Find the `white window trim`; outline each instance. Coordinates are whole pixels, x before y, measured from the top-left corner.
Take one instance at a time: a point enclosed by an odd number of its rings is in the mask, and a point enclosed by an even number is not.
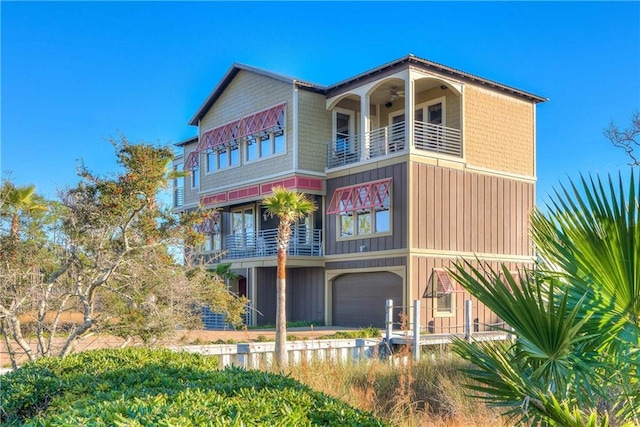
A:
[[[360,239],[374,238],[388,236],[393,234],[393,210],[391,206],[391,190],[389,196],[390,202],[388,207],[389,215],[389,231],[381,232],[377,232],[373,231],[367,234],[358,234],[358,222],[357,224],[358,211],[349,212],[352,214],[354,220],[353,229],[354,234],[350,236],[342,236],[341,233],[341,217],[344,215],[340,213],[335,214],[336,220],[336,241],[346,241]],[[371,213],[371,227],[374,231],[376,226],[375,212],[376,208],[370,208],[366,210]]]
[[[444,310],[440,310],[438,306],[439,298],[437,295],[437,289],[440,287],[438,282],[439,278],[437,274],[433,274],[432,280],[434,280],[433,287],[435,294],[432,299],[433,305],[433,318],[450,318],[456,316],[457,302],[457,293],[455,290],[447,294],[451,299],[451,305]],[[441,271],[444,269],[437,268],[433,271],[439,270]]]
[[[227,154],[227,166],[220,168],[220,159],[219,152],[222,151],[222,148],[213,148],[211,149],[215,155],[216,169],[211,170],[209,166],[209,158],[210,152],[206,152],[205,155],[206,170],[205,175],[209,175],[221,172],[239,167],[242,165],[242,153],[240,152],[242,149],[242,145],[239,143],[235,144],[239,150],[238,155],[238,163],[234,165],[230,165],[232,146],[225,146],[224,149]]]
[[[336,106],[332,111],[332,140],[335,139],[337,132],[337,112],[349,116],[349,137],[351,138],[355,136],[355,132],[356,130],[355,126],[356,116],[355,111],[342,108]]]
[[[428,117],[428,107],[442,102],[442,122],[441,126],[446,127],[446,96],[442,96],[421,103],[416,105],[415,108],[416,111],[422,109],[423,111],[423,116],[426,124]],[[390,126],[393,118],[405,114],[405,109],[401,109],[388,113],[388,125]],[[405,119],[406,122],[406,116]]]
[[[196,168],[192,168],[191,171],[190,184],[191,182],[191,189],[200,189],[200,183],[201,179],[200,172],[200,168],[198,167]],[[195,181],[194,175],[198,173],[197,184],[193,181]]]

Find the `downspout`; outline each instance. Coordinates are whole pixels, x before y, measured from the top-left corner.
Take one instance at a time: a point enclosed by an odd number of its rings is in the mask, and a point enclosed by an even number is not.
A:
[[[298,87],[295,79],[293,82],[293,97],[292,106],[293,110],[292,115],[293,122],[292,125],[293,139],[292,144],[293,168],[294,174],[298,169],[298,110]]]

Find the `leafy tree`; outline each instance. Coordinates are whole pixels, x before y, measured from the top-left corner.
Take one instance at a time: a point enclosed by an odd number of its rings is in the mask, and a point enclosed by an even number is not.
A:
[[[631,159],[631,165],[640,165],[640,159],[635,151],[640,145],[640,140],[638,139],[640,136],[640,111],[633,114],[631,121],[631,126],[627,129],[620,130],[615,122],[611,121],[610,125],[603,132],[606,138],[607,138],[612,142],[614,146],[622,148],[627,153]]]
[[[293,192],[281,187],[273,187],[271,196],[264,199],[263,204],[266,208],[267,215],[279,218],[277,241],[277,294],[275,348],[275,357],[277,366],[281,369],[285,369],[288,364],[288,355],[286,351],[286,259],[291,236],[291,228],[298,220],[316,209],[314,202],[308,199],[304,194]]]
[[[486,266],[478,268],[468,262],[458,265],[454,274],[461,284],[512,327],[516,338],[512,344],[477,344],[458,341],[454,350],[476,366],[468,372],[479,384],[472,387],[493,404],[504,407],[507,413],[520,421],[526,420],[544,424],[573,426],[640,425],[640,182],[632,175],[628,186],[620,176],[617,185],[611,177],[604,183],[599,179],[582,179],[580,185],[563,186],[547,206],[547,212],[535,211],[532,222],[532,234],[541,260],[536,271],[522,272],[520,283],[504,268],[499,273]]]
[[[217,311],[226,313],[229,323],[240,323],[245,301],[230,294],[218,277],[193,264],[179,265],[168,250],[178,245],[194,246],[203,236],[195,231],[195,225],[203,221],[203,214],[198,211],[176,216],[158,202],[157,194],[169,185],[174,176],[169,167],[174,154],[169,147],[158,147],[148,144],[131,144],[123,137],[118,141],[113,141],[121,171],[113,176],[105,177],[95,175],[82,166],[79,171],[81,181],[77,186],[62,192],[60,203],[50,203],[51,209],[45,213],[46,221],[36,222],[38,234],[18,233],[19,239],[10,238],[13,232],[0,236],[0,316],[5,343],[14,344],[31,360],[55,354],[63,356],[73,351],[78,342],[92,333],[106,332],[128,339],[137,337],[147,342],[180,328],[199,325],[199,307],[205,304]],[[35,210],[22,208],[18,215],[24,219],[35,218]],[[24,335],[32,331],[36,333],[37,346],[34,350]]]

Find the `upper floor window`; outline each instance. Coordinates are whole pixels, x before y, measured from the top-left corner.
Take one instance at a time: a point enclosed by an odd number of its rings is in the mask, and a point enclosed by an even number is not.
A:
[[[196,151],[207,151],[207,173],[212,172],[239,165],[242,161],[249,162],[286,152],[285,123],[285,104],[283,103],[207,131],[202,134]]]
[[[369,182],[358,185],[338,188],[334,193],[328,207],[327,214],[337,214],[337,222],[338,238],[364,237],[391,232],[391,206],[390,191],[392,179],[387,178],[382,180]]]
[[[284,127],[284,122],[282,126],[269,132],[261,132],[247,137],[245,141],[245,161],[248,162],[268,157],[286,152],[286,143]],[[281,119],[284,120],[284,115]]]
[[[198,164],[191,169],[191,185],[193,189],[195,189],[199,188],[200,184],[200,176]]]
[[[240,165],[239,147],[237,143],[230,146],[222,146],[211,149],[207,152],[207,171],[208,173]]]
[[[200,152],[197,150],[190,152],[185,163],[184,162],[183,169],[186,170],[191,170],[191,187],[194,189],[199,188],[199,166]]]

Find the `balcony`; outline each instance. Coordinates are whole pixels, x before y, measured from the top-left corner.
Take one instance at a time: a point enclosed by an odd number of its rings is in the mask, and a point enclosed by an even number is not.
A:
[[[223,259],[233,259],[263,257],[275,256],[277,253],[277,229],[268,229],[251,233],[233,234],[225,237],[225,251]],[[288,251],[288,256],[309,256],[318,257],[322,256],[321,234],[321,230],[317,229],[310,230],[303,226],[293,228]]]
[[[327,144],[327,169],[334,168],[358,162],[364,160],[382,157],[395,153],[405,151],[407,147],[406,129],[404,120],[391,125],[367,132],[363,135],[356,135],[336,141]],[[458,157],[462,157],[462,143],[461,130],[423,122],[415,120],[414,129],[414,147],[416,151],[434,152]]]
[[[173,196],[173,207],[180,207],[184,205],[184,187],[174,187]]]

